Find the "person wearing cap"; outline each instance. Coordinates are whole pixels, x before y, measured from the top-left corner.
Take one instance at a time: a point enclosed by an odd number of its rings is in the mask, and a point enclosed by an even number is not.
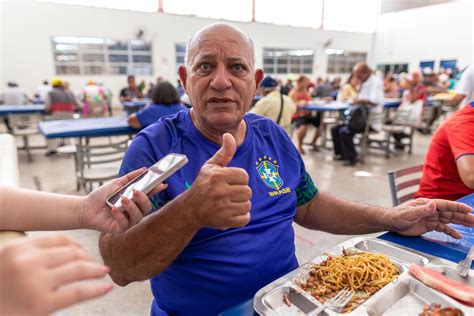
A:
[[[268,75],[261,81],[260,88],[263,96],[249,112],[264,116],[270,118],[282,127],[289,135],[291,130],[291,118],[296,110],[296,106],[290,97],[283,94],[279,91],[277,81]]]
[[[45,112],[52,115],[52,119],[65,119],[72,118],[73,114],[77,108],[79,110],[79,105],[74,94],[70,90],[65,88],[64,83],[62,79],[55,77],[51,82],[53,89],[49,92],[45,101]],[[51,155],[56,154],[58,145],[58,139],[47,139],[47,145],[48,149],[46,155]]]
[[[106,90],[102,87],[96,84],[95,80],[89,80],[85,88],[81,91],[80,98],[83,104],[82,108],[82,112],[84,117],[102,117],[106,115],[108,111],[108,96]]]

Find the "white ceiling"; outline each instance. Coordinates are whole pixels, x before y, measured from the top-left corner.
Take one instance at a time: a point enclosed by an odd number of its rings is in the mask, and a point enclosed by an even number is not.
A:
[[[455,0],[382,0],[381,13],[385,13],[404,10],[420,7],[433,5],[450,2],[457,1]]]

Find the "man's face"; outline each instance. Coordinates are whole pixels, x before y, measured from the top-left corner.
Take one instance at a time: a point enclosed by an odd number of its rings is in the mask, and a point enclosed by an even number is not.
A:
[[[129,77],[128,82],[129,87],[133,88],[137,87],[136,86],[135,78],[130,78]]]
[[[179,74],[181,80],[193,106],[193,110],[201,123],[214,130],[225,131],[230,128],[234,128],[240,124],[251,103],[259,84],[263,77],[261,69],[254,71],[252,49],[248,40],[234,30],[227,28],[216,28],[198,35],[191,46],[189,54],[188,68],[180,67]]]

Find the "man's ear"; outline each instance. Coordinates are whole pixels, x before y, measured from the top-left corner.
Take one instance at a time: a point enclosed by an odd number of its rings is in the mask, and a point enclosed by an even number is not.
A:
[[[257,70],[256,68],[255,74],[256,90],[257,91],[258,91],[260,84],[264,77],[264,73],[262,69],[258,68]]]
[[[178,69],[178,75],[184,89],[187,93],[187,69],[185,66],[181,65],[180,65]]]

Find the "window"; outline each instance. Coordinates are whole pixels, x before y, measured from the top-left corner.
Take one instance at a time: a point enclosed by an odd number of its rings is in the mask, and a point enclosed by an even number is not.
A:
[[[419,65],[420,69],[422,70],[426,68],[430,68],[432,71],[434,68],[434,66],[435,62],[433,61],[421,61]]]
[[[375,33],[377,16],[380,11],[380,5],[379,0],[366,0],[362,1],[346,0],[325,0],[324,5],[324,17],[323,28],[329,30],[354,32],[371,33]]]
[[[177,70],[179,66],[184,64],[185,63],[186,45],[187,44],[182,43],[178,43],[175,45],[176,63],[176,68]]]
[[[55,36],[52,40],[55,62],[56,74],[61,75],[67,75],[71,74],[78,75],[128,74],[143,75],[151,75],[153,72],[151,43],[140,40],[114,40],[105,38],[85,37]]]
[[[328,55],[327,73],[335,74],[336,73],[351,73],[354,65],[358,62],[362,61],[366,61],[367,57],[367,52],[352,52],[346,51],[342,49],[336,49],[330,48],[325,50],[326,55]]]
[[[440,63],[440,68],[447,69],[455,70],[454,69],[456,68],[457,60],[441,60]]]
[[[272,23],[282,25],[288,25],[300,27],[304,27],[321,28],[322,16],[323,0],[317,0],[305,1],[303,4],[301,1],[289,2],[286,0],[257,0],[255,3],[255,18],[257,22]]]
[[[244,0],[234,1],[229,4],[229,1],[205,0],[163,0],[163,9],[166,13],[170,13],[188,15],[192,15],[205,18],[223,19],[237,21],[249,22],[252,18],[252,0]]]
[[[289,73],[297,74],[302,73],[309,74],[313,73],[313,67],[314,51],[307,49],[290,49],[268,48],[264,48],[263,59],[263,64],[264,72],[268,74],[291,74]]]
[[[398,74],[404,72],[404,73],[408,73],[408,63],[403,63],[401,64],[378,64],[377,66],[377,70],[379,70],[385,75],[386,75],[391,72],[391,73],[395,73]]]
[[[83,6],[114,9],[126,10],[146,12],[158,12],[158,1],[142,0],[135,0],[133,1],[125,0],[69,0],[34,0],[37,2],[44,2]]]

